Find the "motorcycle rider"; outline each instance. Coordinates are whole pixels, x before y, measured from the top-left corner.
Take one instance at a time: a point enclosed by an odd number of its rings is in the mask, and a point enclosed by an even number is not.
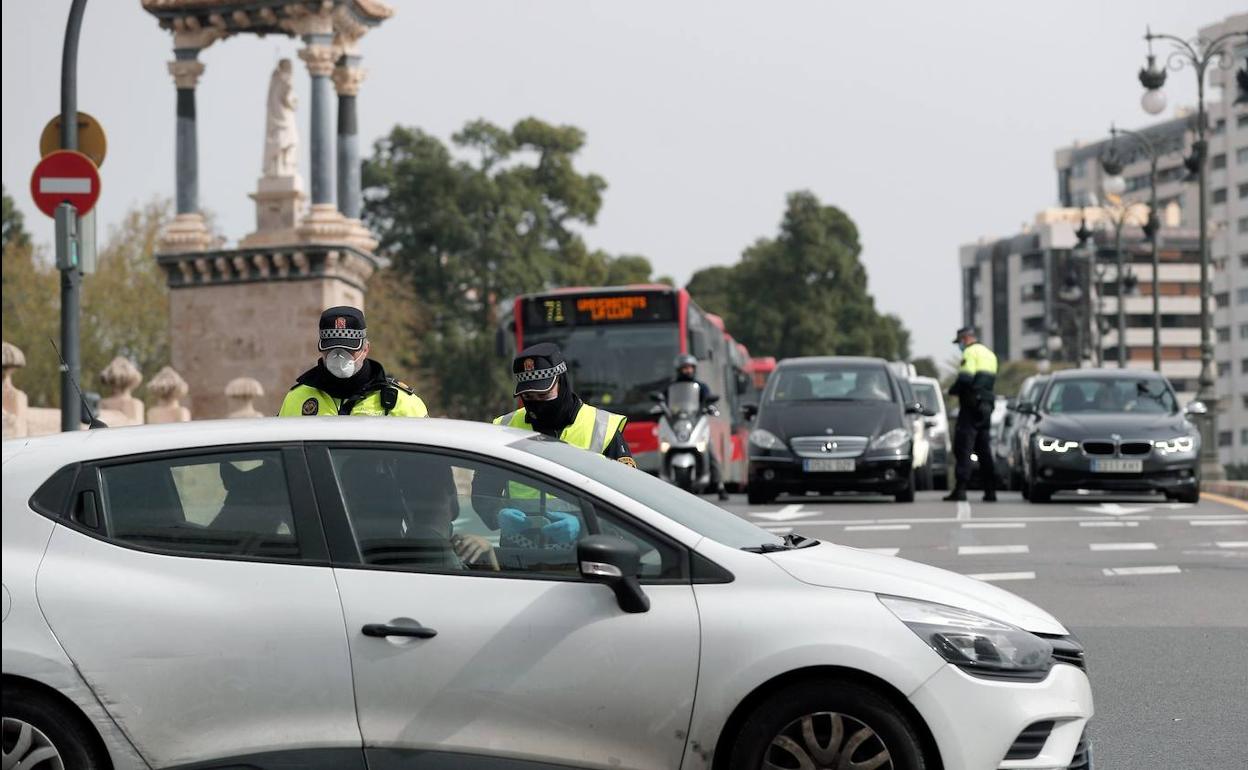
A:
[[[712,414],[719,414],[713,405],[716,396],[707,384],[696,377],[697,359],[691,354],[679,354],[674,361],[675,377],[671,383],[684,382],[691,382],[696,384],[699,389],[700,406],[703,411]],[[708,458],[711,483],[716,490],[718,499],[722,501],[729,499],[723,483],[719,462],[712,444],[708,448]]]

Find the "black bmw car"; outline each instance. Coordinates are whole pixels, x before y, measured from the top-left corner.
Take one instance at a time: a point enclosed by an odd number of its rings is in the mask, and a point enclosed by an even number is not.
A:
[[[1037,402],[1019,404],[1019,410],[1034,417],[1023,453],[1023,495],[1032,502],[1047,502],[1056,491],[1080,489],[1163,493],[1170,499],[1185,502],[1199,501],[1199,432],[1179,406],[1168,380],[1153,372],[1122,369],[1078,369],[1054,373]],[[1195,404],[1188,408],[1194,413],[1201,407]]]
[[[926,413],[920,404],[904,402],[904,391],[882,358],[808,357],[782,360],[769,380],[758,407],[747,407],[746,414],[756,419],[749,438],[749,503],[768,503],[781,493],[868,491],[893,495],[898,502],[913,502],[915,487],[912,465],[913,415]]]

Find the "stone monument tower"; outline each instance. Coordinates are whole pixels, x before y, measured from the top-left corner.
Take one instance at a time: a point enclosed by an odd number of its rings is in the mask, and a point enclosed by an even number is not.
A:
[[[375,239],[360,220],[362,202],[356,100],[363,74],[357,43],[366,32],[393,15],[390,7],[379,0],[141,0],[144,9],[173,34],[175,59],[168,64],[177,89],[176,158],[176,217],[161,236],[156,259],[165,270],[170,291],[172,365],[187,381],[191,409],[196,417],[226,417],[231,409],[225,386],[240,376],[254,378],[262,393],[253,404],[264,414],[275,414],[286,389],[316,357],[315,325],[322,309],[336,305],[364,306],[366,282],[378,265]],[[298,170],[300,143],[295,120],[296,99],[291,60],[281,60],[269,77],[261,170],[255,193],[256,229],[231,249],[212,239],[199,207],[195,88],[205,68],[197,53],[217,41],[244,34],[293,36],[304,41],[299,54],[311,77],[311,206]],[[337,137],[333,139],[331,81],[337,92]]]

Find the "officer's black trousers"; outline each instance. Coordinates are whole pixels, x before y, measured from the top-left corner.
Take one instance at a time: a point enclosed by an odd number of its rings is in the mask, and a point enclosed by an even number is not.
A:
[[[978,457],[982,485],[985,490],[996,490],[996,476],[992,448],[990,442],[990,427],[986,425],[979,427],[974,421],[959,419],[956,424],[954,439],[954,452],[956,460],[955,475],[957,486],[961,488],[968,488],[972,473],[972,452]]]

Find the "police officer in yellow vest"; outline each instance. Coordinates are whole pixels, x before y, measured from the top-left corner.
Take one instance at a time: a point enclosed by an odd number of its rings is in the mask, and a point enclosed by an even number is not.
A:
[[[407,385],[387,375],[380,363],[367,357],[370,351],[364,315],[358,308],[339,306],[326,309],[320,317],[318,348],[323,354],[315,366],[298,377],[296,383],[286,395],[279,411],[280,416],[348,415],[382,415],[412,417],[426,417],[427,411],[425,404]]]
[[[959,398],[959,411],[954,436],[954,442],[956,485],[944,501],[964,501],[972,472],[972,452],[978,456],[985,502],[996,502],[996,475],[990,437],[991,417],[995,403],[994,389],[998,365],[996,356],[989,348],[978,341],[975,329],[965,326],[959,330],[954,341],[962,349],[962,358],[957,378],[948,393]]]

